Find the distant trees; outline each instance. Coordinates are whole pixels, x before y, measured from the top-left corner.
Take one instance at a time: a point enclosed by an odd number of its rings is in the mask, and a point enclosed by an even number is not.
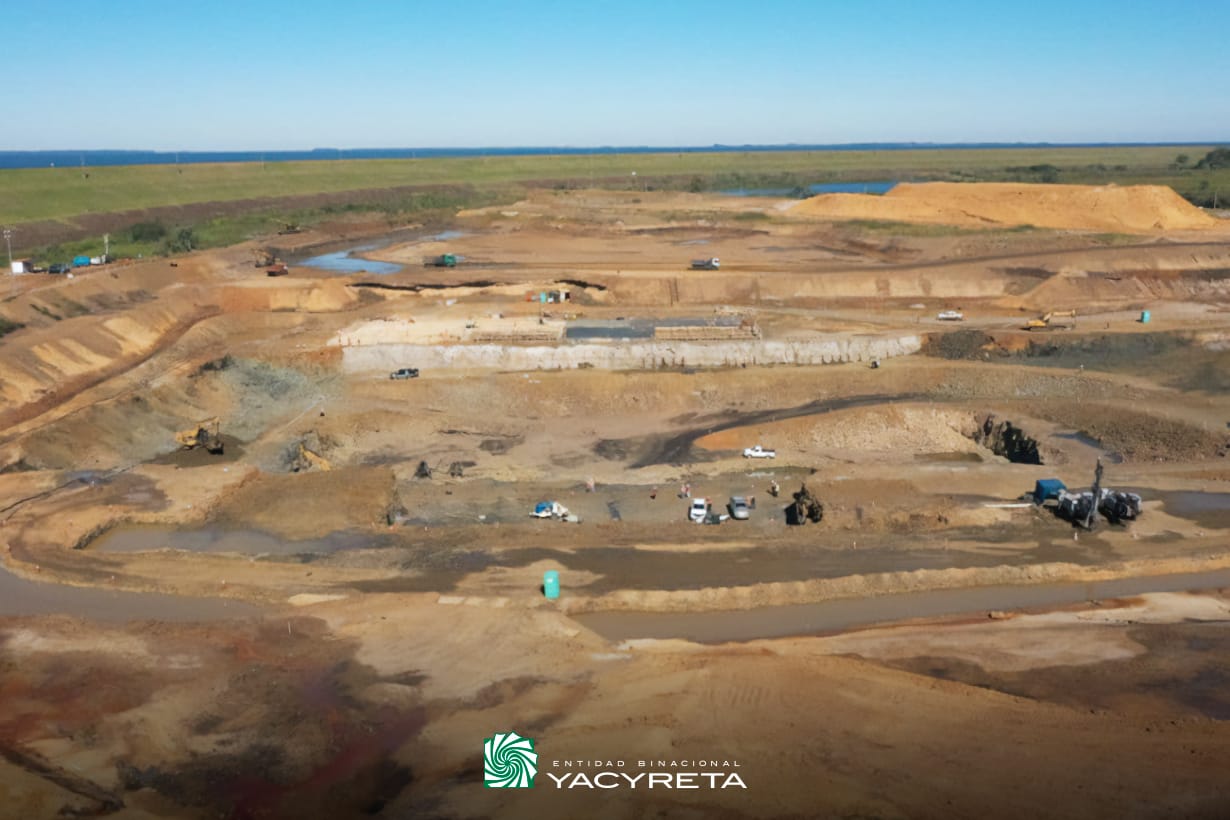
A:
[[[156,242],[163,239],[167,233],[167,228],[161,222],[143,222],[132,225],[128,232],[133,242]]]
[[[1050,164],[1037,164],[1028,166],[1012,166],[1005,169],[1010,173],[1016,174],[1021,178],[1033,178],[1028,180],[1044,183],[1054,183],[1059,180],[1060,168]]]
[[[1212,150],[1195,165],[1196,169],[1213,169],[1230,168],[1230,148],[1222,147]]]

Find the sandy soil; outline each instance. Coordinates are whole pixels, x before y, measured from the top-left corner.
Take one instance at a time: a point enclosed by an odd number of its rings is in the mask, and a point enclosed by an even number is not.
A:
[[[1223,763],[1230,745],[1224,569],[1230,564],[1230,243],[1158,191],[1067,191],[945,190],[943,207],[917,187],[860,204],[858,219],[905,221],[897,201],[928,202],[928,219],[968,228],[915,235],[851,223],[827,205],[693,195],[539,191],[522,204],[461,214],[448,243],[409,230],[370,256],[406,266],[394,275],[337,275],[292,264],[292,276],[266,279],[245,247],[94,271],[71,280],[21,279],[0,313],[27,326],[0,343],[0,692],[0,799],[20,816],[93,813],[120,817],[501,816],[1222,817],[1230,808]],[[570,327],[614,335],[609,346],[668,325],[712,334],[721,317],[783,344],[916,333],[923,352],[868,362],[626,369],[481,366],[427,368],[411,381],[345,367],[349,349],[428,351],[441,362],[485,331],[516,350],[550,327],[565,347]],[[1101,458],[1105,484],[1142,495],[1142,518],[1085,532],[1017,499],[1043,477],[1085,488]],[[622,760],[630,773],[704,760],[739,774],[747,789],[557,789],[551,776],[593,775]],[[482,788],[482,739],[511,730],[535,739],[540,774],[532,791]],[[1004,599],[911,621],[910,595],[1004,589]],[[1098,583],[1187,572],[1196,591],[1099,599]],[[751,519],[708,526],[689,523],[683,485],[721,511],[732,494],[756,497]],[[780,619],[827,602],[856,602],[866,618],[838,631]],[[658,618],[664,640],[622,640],[586,626],[595,616]],[[173,433],[219,416],[227,452],[179,451]],[[1077,599],[1018,613],[1011,590],[1055,588],[1089,584]],[[789,527],[784,509],[804,481],[825,504],[821,523]],[[1010,462],[1004,441],[979,435],[1010,420],[1042,463]],[[673,616],[710,617],[705,645],[670,634]],[[1075,327],[1028,333],[1026,318],[1074,307]],[[531,519],[540,500],[564,503],[580,522]],[[547,602],[540,588],[545,570],[561,572],[564,596]],[[774,460],[744,459],[742,449],[758,443],[778,450]],[[464,257],[455,269],[422,266],[443,251]],[[718,271],[689,271],[690,258],[720,256]],[[982,209],[978,231],[952,209]],[[961,325],[935,319],[947,307],[966,313]],[[527,300],[563,288],[568,303]],[[328,471],[302,460],[301,445],[326,461]],[[1043,230],[998,230],[1023,218]],[[1141,234],[1109,242],[1105,230]]]

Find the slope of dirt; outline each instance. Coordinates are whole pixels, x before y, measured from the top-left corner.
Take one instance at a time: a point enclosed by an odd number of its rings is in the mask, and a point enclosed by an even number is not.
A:
[[[1200,230],[1218,227],[1219,221],[1194,207],[1166,186],[1098,186],[986,183],[900,184],[886,195],[834,194],[812,197],[789,209],[795,216],[834,219],[871,219],[981,227],[1018,225],[1094,231],[1145,232],[1164,230]]]

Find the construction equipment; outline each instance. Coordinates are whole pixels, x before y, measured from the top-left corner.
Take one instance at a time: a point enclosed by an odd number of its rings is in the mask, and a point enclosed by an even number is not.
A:
[[[200,447],[213,454],[222,454],[224,450],[224,444],[220,434],[220,419],[215,417],[199,422],[191,428],[175,433],[175,439],[182,449],[188,450]]]
[[[291,465],[292,472],[303,472],[313,469],[329,472],[332,468],[329,461],[306,446],[303,441],[299,441],[297,454]]]
[[[436,267],[456,267],[458,259],[456,254],[446,253],[424,260],[425,266]]]
[[[704,259],[695,259],[691,261],[691,269],[696,270],[716,270],[720,269],[720,259],[716,257]]]
[[[252,252],[254,259],[254,267],[260,268],[267,267],[274,265],[277,261],[275,255],[270,251],[266,249],[254,248]]]
[[[1037,318],[1028,320],[1023,329],[1031,331],[1038,330],[1051,330],[1057,327],[1070,328],[1075,326],[1074,322],[1070,325],[1052,325],[1052,319],[1059,317],[1069,317],[1073,318],[1077,315],[1075,310],[1070,310],[1066,311],[1051,311]]]
[[[1137,519],[1141,512],[1141,496],[1131,492],[1102,489],[1098,507],[1098,511],[1113,524]]]
[[[269,266],[266,272],[268,277],[286,276],[289,272],[289,268],[285,263],[279,262]]]
[[[302,232],[303,228],[299,224],[291,222],[281,221],[282,228],[278,232],[279,235],[297,234]]]
[[[817,523],[822,520],[824,510],[823,505],[819,499],[811,493],[804,482],[799,491],[793,493],[794,502],[786,510],[787,524],[801,525],[809,521]]]

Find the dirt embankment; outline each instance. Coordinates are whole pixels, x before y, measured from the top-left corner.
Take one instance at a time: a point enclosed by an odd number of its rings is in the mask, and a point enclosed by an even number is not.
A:
[[[1079,230],[1142,233],[1166,230],[1202,230],[1220,227],[1223,223],[1194,207],[1166,186],[1097,186],[990,183],[929,183],[899,185],[886,195],[830,194],[806,199],[787,212],[802,218],[887,220],[978,227],[993,227],[1019,225]]]

